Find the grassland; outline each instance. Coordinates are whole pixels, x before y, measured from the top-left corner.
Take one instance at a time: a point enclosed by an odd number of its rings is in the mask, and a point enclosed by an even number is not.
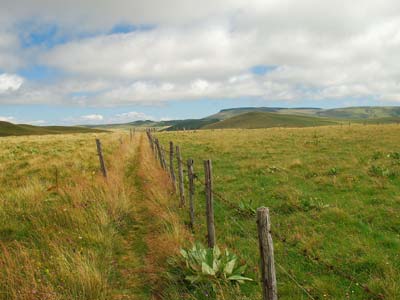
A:
[[[206,236],[202,159],[213,159],[214,191],[226,200],[215,197],[217,244],[235,252],[248,267],[245,274],[255,280],[241,285],[240,290],[228,285],[222,288],[216,299],[248,300],[260,299],[257,238],[254,209],[260,206],[268,206],[271,210],[279,299],[400,299],[400,250],[400,201],[399,190],[400,178],[399,125],[353,125],[306,128],[279,128],[244,130],[210,130],[155,133],[165,147],[170,140],[180,145],[184,159],[193,158],[199,179],[196,183],[196,222],[193,235],[182,225],[188,222],[188,208],[180,209],[167,174],[158,167],[143,133],[136,133],[132,142],[126,132],[0,138],[0,300],[133,299],[211,299],[205,291],[200,298],[194,296],[186,282],[176,280],[176,262],[179,258],[179,247],[189,247],[195,240],[205,243]],[[109,176],[105,181],[100,174],[94,141],[96,136],[102,140]]]
[[[0,137],[5,136],[9,136],[32,135],[41,135],[56,134],[79,133],[84,133],[103,132],[105,131],[88,128],[81,127],[77,127],[69,126],[71,127],[63,126],[37,126],[21,124],[13,124],[8,122],[0,121]]]
[[[181,146],[184,159],[191,158],[195,159],[195,172],[203,179],[202,159],[212,159],[214,172],[214,190],[225,197],[228,202],[215,198],[215,209],[217,242],[220,246],[232,249],[249,264],[249,276],[259,279],[257,237],[253,209],[262,206],[270,207],[277,268],[278,290],[281,299],[311,299],[307,294],[316,299],[400,299],[400,293],[400,198],[399,194],[400,178],[400,134],[398,125],[354,125],[289,129],[277,128],[249,130],[212,130],[160,133],[156,135],[165,146],[170,140]],[[202,184],[196,186],[196,214],[195,239],[205,242],[204,194]],[[260,286],[256,283],[243,284],[240,299],[260,299]],[[188,220],[188,212],[182,211],[182,218]]]
[[[171,187],[167,177],[155,166],[155,161],[149,155],[149,149],[141,135],[136,134],[131,143],[126,133],[113,133],[60,135],[13,137],[0,138],[0,300],[69,300],[150,299],[161,287],[159,276],[167,256],[177,254],[183,239],[188,240],[172,209],[164,207],[170,204]],[[99,171],[97,154],[94,140],[95,136],[101,139],[109,177],[104,179]],[[162,248],[152,246],[162,244]]]

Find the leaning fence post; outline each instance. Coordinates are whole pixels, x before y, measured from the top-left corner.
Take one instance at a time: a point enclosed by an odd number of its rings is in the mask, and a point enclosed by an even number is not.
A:
[[[189,185],[189,207],[190,223],[190,227],[193,231],[194,227],[194,194],[195,190],[194,181],[193,159],[188,159],[187,162],[188,173]]]
[[[157,151],[160,164],[163,169],[164,167],[162,156],[162,153],[161,146],[160,146],[158,138],[157,139],[156,137],[154,142],[156,146]]]
[[[170,173],[171,179],[173,186],[174,190],[176,190],[176,180],[174,168],[174,146],[172,141],[170,141],[169,144],[169,151],[170,169]]]
[[[180,207],[184,207],[185,206],[185,202],[184,183],[183,170],[181,153],[180,151],[180,147],[178,146],[176,146],[176,155],[178,163],[178,175],[179,185],[180,203]]]
[[[102,150],[101,143],[99,139],[96,139],[96,143],[98,155],[99,157],[100,166],[102,173],[104,177],[107,177],[107,172],[104,161]]]
[[[148,137],[151,148],[154,153],[154,142],[151,134],[149,130],[150,129],[146,129],[146,133]]]
[[[214,221],[213,198],[213,194],[212,171],[212,165],[211,160],[205,160],[204,162],[205,178],[205,182],[206,204],[207,226],[208,233],[207,238],[208,236],[208,247],[210,248],[214,248],[215,244],[215,232]]]
[[[277,286],[275,270],[274,259],[274,254],[273,243],[270,229],[271,227],[270,222],[269,209],[265,207],[261,207],[257,209],[257,222],[260,254],[261,262],[260,264],[262,280],[262,288],[263,300],[277,300]]]
[[[161,157],[161,162],[163,169],[167,171],[168,167],[167,169],[167,166],[164,153],[165,152],[164,148],[160,145]]]

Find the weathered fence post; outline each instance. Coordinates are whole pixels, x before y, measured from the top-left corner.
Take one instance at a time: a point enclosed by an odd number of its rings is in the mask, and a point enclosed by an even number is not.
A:
[[[212,171],[212,165],[211,160],[204,160],[205,182],[206,204],[207,227],[208,233],[207,238],[208,236],[208,247],[212,249],[215,245],[215,234],[214,219],[213,198],[213,194]]]
[[[163,169],[164,167],[162,156],[162,153],[161,146],[160,146],[158,138],[155,138],[154,142],[156,146],[157,151],[160,164]]]
[[[184,183],[183,170],[181,153],[180,151],[180,147],[178,146],[176,146],[176,155],[178,163],[178,175],[180,200],[180,207],[184,207],[185,206],[185,202]]]
[[[190,227],[193,231],[194,227],[194,194],[195,190],[194,181],[194,177],[193,162],[194,164],[193,159],[188,159],[187,162],[188,175],[189,187],[189,207],[190,223]]]
[[[132,129],[130,129],[130,140],[132,143],[133,134],[132,133]]]
[[[265,207],[261,207],[257,209],[257,222],[260,254],[261,262],[260,261],[261,275],[263,300],[278,300],[277,291],[277,285],[275,272],[274,257],[274,251],[272,238],[270,230],[271,227],[270,222],[269,209]]]
[[[99,139],[96,139],[96,143],[98,155],[99,156],[100,166],[102,173],[104,177],[107,177],[107,172],[104,161],[102,150],[101,143]]]
[[[160,145],[161,154],[161,158],[162,166],[164,170],[168,171],[167,162],[166,164],[165,155],[165,149]]]
[[[170,141],[169,144],[169,151],[170,169],[170,175],[174,190],[176,190],[176,180],[174,168],[174,146],[172,141]]]
[[[155,148],[154,150],[154,142],[151,134],[149,129],[146,129],[146,133],[148,137],[151,148],[154,153]]]

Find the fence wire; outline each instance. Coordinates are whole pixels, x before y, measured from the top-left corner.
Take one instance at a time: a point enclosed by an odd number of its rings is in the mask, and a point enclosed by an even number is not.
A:
[[[324,263],[319,260],[319,263],[325,266],[328,270],[333,271],[337,274],[347,279],[363,288],[364,291],[372,296],[377,299],[382,299],[379,294],[378,296],[370,290],[367,286],[358,282],[355,277],[344,273],[339,270],[333,266]],[[306,295],[309,299],[316,300],[299,281],[296,277],[287,270],[279,263],[275,262],[275,263],[288,278]],[[211,189],[212,194],[224,204],[229,207],[236,210],[240,208],[238,204],[229,200],[221,193]],[[244,236],[248,233],[248,229],[244,228],[235,218],[229,215],[229,218],[242,232]],[[199,178],[195,172],[194,177],[194,182],[198,182],[203,186],[205,186],[205,181]],[[160,151],[164,154],[170,155],[172,153],[168,150],[165,150],[160,144]],[[285,239],[273,234],[273,230],[271,233],[280,241],[284,244],[286,244]],[[258,240],[252,237],[248,237],[249,241],[254,243],[254,244],[258,245]],[[184,165],[186,163],[181,159],[175,155],[175,159]],[[150,145],[154,143],[154,139],[150,132],[149,140],[152,139],[153,141],[149,141]],[[214,205],[215,204],[221,208],[225,208],[217,201],[214,201]],[[313,289],[322,294],[324,294],[323,292],[314,286],[312,286]],[[159,159],[157,151],[155,151],[156,159],[160,160]],[[172,167],[167,165],[165,166],[168,170]],[[314,261],[312,258],[306,257],[308,258]]]

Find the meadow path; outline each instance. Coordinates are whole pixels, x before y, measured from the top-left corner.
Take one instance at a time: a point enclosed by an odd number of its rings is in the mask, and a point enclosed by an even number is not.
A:
[[[133,187],[130,199],[133,203],[133,211],[130,223],[121,233],[123,240],[116,257],[115,268],[119,278],[118,284],[114,291],[113,299],[160,299],[162,269],[167,256],[178,251],[179,243],[167,233],[163,232],[166,218],[170,221],[175,219],[166,208],[171,199],[172,193],[168,176],[158,165],[155,161],[144,134],[136,134],[130,146],[130,152],[125,171],[125,184]]]

